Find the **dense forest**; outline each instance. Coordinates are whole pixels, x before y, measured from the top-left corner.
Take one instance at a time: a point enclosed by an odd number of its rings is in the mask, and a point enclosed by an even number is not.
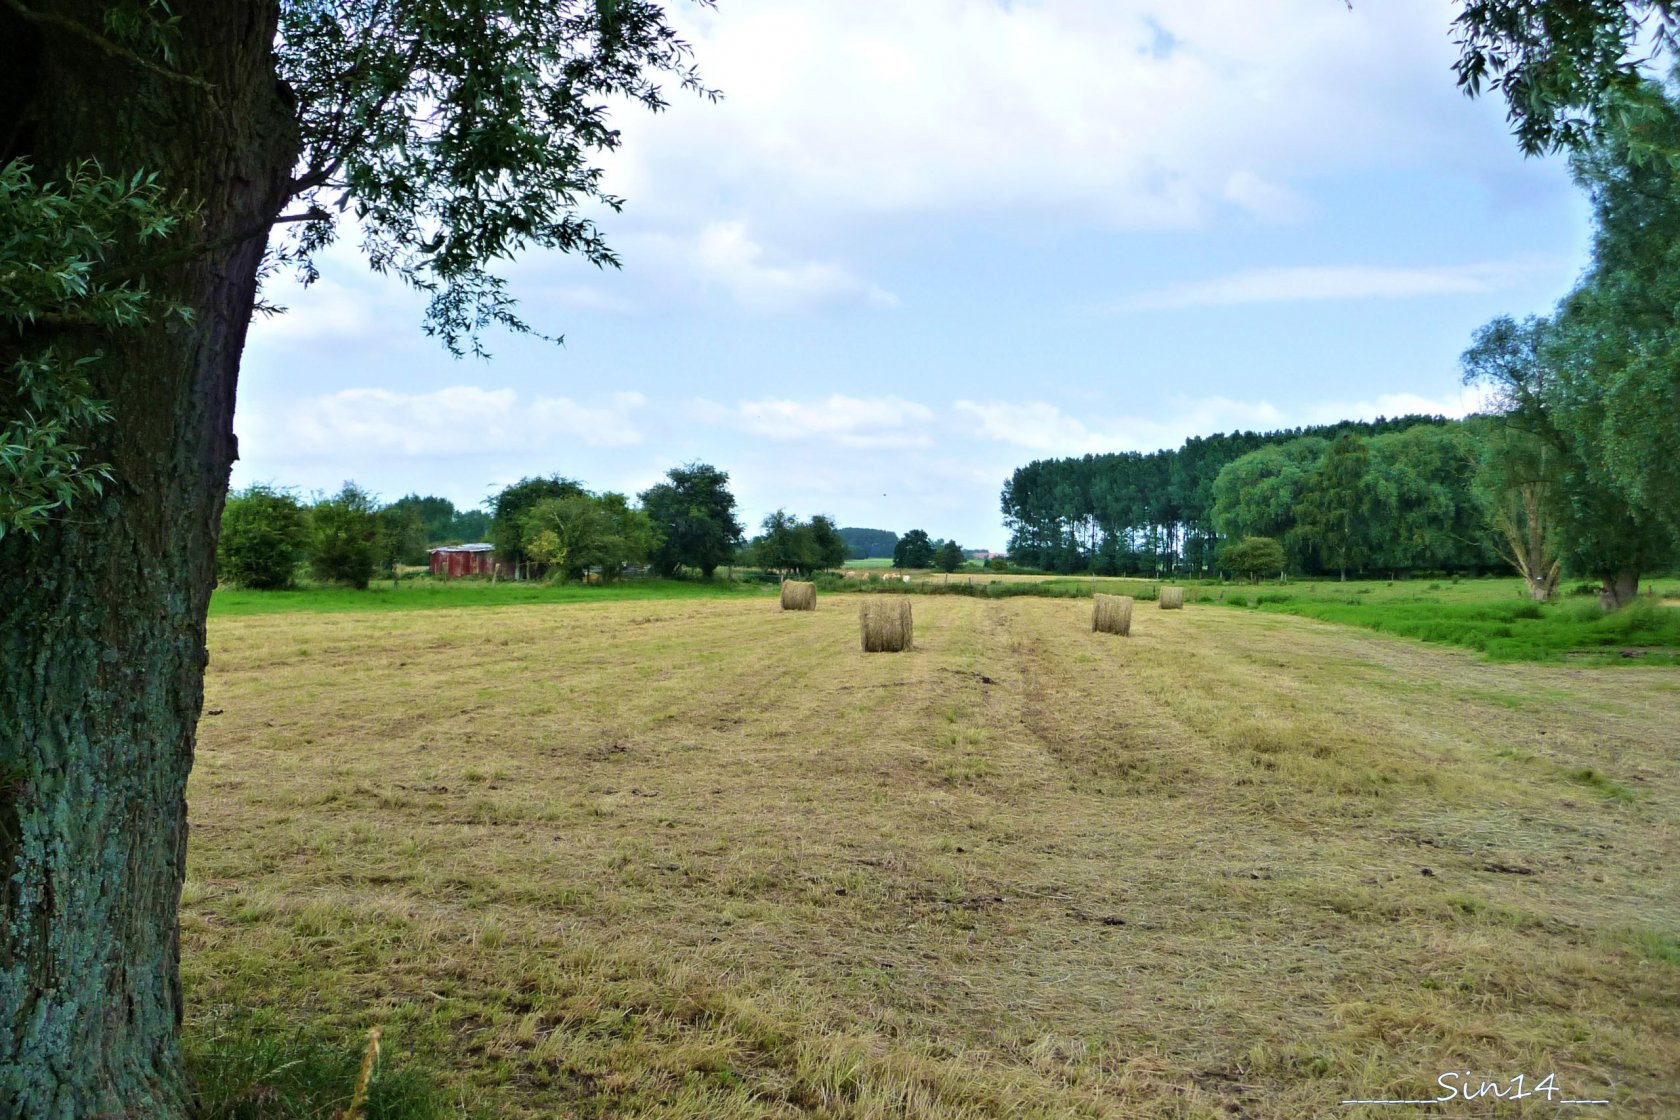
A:
[[[1266,432],[1233,432],[1188,438],[1180,448],[1147,453],[1129,452],[1035,461],[1017,469],[1002,490],[1002,509],[1011,534],[1008,551],[1012,562],[1056,571],[1107,574],[1205,574],[1217,570],[1220,545],[1230,536],[1270,536],[1285,541],[1297,570],[1315,572],[1337,568],[1336,558],[1315,547],[1293,521],[1296,503],[1306,496],[1301,479],[1315,473],[1327,449],[1341,441],[1375,456],[1376,470],[1397,477],[1369,480],[1368,490],[1384,492],[1395,506],[1411,509],[1422,501],[1410,475],[1422,473],[1419,484],[1434,489],[1428,500],[1444,524],[1427,532],[1434,539],[1458,532],[1477,539],[1451,544],[1435,539],[1423,562],[1360,551],[1361,565],[1477,569],[1499,564],[1498,557],[1477,541],[1486,534],[1466,524],[1466,468],[1449,448],[1459,425],[1439,417],[1415,415]],[[1225,523],[1217,506],[1224,477]]]
[[[837,532],[847,548],[847,559],[891,558],[899,541],[898,534],[889,530],[857,527],[840,527]]]

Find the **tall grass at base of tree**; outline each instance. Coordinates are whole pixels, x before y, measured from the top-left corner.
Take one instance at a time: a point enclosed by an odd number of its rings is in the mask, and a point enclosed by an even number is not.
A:
[[[372,1052],[366,1038],[351,1039],[337,1046],[261,1017],[244,1021],[214,1021],[189,1030],[182,1041],[187,1065],[197,1100],[189,1114],[192,1120],[329,1120],[348,1115],[360,1084],[366,1090],[355,1120],[441,1120],[456,1114],[444,1104],[444,1096],[425,1071],[394,1061],[388,1051],[368,1068]]]

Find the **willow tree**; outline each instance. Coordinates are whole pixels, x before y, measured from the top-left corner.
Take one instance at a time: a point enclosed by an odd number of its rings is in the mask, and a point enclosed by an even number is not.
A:
[[[1497,504],[1491,521],[1512,548],[1521,548],[1527,557],[1519,564],[1535,598],[1542,585],[1556,585],[1550,561],[1561,558],[1563,572],[1601,579],[1600,600],[1607,609],[1626,605],[1637,593],[1641,574],[1673,562],[1675,538],[1657,511],[1634,501],[1613,475],[1605,445],[1615,429],[1607,423],[1602,373],[1592,365],[1596,333],[1569,309],[1591,285],[1590,280],[1563,304],[1563,313],[1556,320],[1531,317],[1520,323],[1502,315],[1477,330],[1461,359],[1466,383],[1482,385],[1492,393],[1492,432],[1486,437],[1480,485],[1533,504],[1533,515],[1523,508],[1519,523],[1527,540],[1516,546],[1500,524]],[[1519,510],[1506,506],[1504,515],[1516,517]]]
[[[1607,119],[1621,117],[1644,101],[1649,91],[1643,78],[1654,60],[1673,57],[1680,42],[1680,0],[1460,0],[1460,10],[1452,25],[1460,56],[1455,66],[1460,86],[1471,97],[1493,89],[1504,96],[1513,133],[1526,155],[1587,148],[1598,138]],[[1673,155],[1680,151],[1671,145],[1652,145],[1651,154]]]
[[[619,206],[602,186],[597,157],[620,142],[605,106],[614,101],[662,107],[661,81],[700,90],[686,51],[658,4],[627,0],[0,0],[0,493],[0,664],[0,867],[5,901],[0,938],[0,1117],[181,1116],[189,1098],[179,1058],[178,906],[186,842],[185,789],[199,713],[218,521],[236,448],[231,426],[239,362],[265,262],[299,268],[307,278],[346,214],[372,267],[395,274],[430,296],[425,328],[459,353],[492,324],[526,330],[491,262],[530,246],[575,252],[599,266],[616,262],[585,211]]]
[[[1620,606],[1636,594],[1640,568],[1668,565],[1680,549],[1680,436],[1680,376],[1677,372],[1675,215],[1680,215],[1680,106],[1675,93],[1680,47],[1680,0],[1463,0],[1453,25],[1461,55],[1455,67],[1462,90],[1474,97],[1491,88],[1503,94],[1514,134],[1526,155],[1570,151],[1575,177],[1592,198],[1596,221],[1593,268],[1558,309],[1555,381],[1548,402],[1554,428],[1575,442],[1557,462],[1562,485],[1548,487],[1562,516],[1555,519],[1568,566],[1601,576],[1606,607]],[[1667,69],[1667,82],[1650,80]]]
[[[1307,482],[1298,507],[1297,524],[1302,534],[1314,543],[1325,568],[1337,570],[1344,582],[1350,568],[1362,568],[1370,555],[1374,526],[1371,520],[1377,494],[1371,472],[1369,441],[1350,432],[1333,441]]]

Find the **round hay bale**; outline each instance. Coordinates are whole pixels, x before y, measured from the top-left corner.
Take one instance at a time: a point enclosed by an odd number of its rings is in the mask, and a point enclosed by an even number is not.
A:
[[[864,603],[859,611],[863,652],[899,652],[913,648],[912,604],[905,598],[883,597],[879,600]]]
[[[1184,588],[1175,586],[1164,586],[1159,589],[1158,605],[1161,610],[1173,610],[1182,609],[1184,605]]]
[[[1131,596],[1117,596],[1105,594],[1095,594],[1094,599],[1092,626],[1093,631],[1128,636],[1130,627],[1134,601]]]
[[[780,605],[782,610],[805,611],[814,611],[816,604],[816,590],[814,582],[783,580],[780,592]]]

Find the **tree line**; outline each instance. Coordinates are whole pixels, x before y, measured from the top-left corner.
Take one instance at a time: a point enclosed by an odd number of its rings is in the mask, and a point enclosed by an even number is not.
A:
[[[1616,481],[1617,460],[1607,448],[1617,440],[1651,448],[1665,426],[1673,439],[1673,421],[1651,422],[1631,436],[1605,421],[1605,396],[1589,382],[1595,371],[1555,320],[1496,320],[1479,330],[1463,359],[1467,380],[1493,382],[1502,407],[1461,421],[1432,418],[1394,429],[1395,420],[1258,436],[1247,433],[1186,442],[1202,445],[1200,456],[1171,451],[1040,461],[1018,470],[1003,490],[1013,563],[1058,571],[1116,575],[1302,574],[1312,576],[1393,575],[1418,571],[1476,574],[1515,569],[1536,601],[1549,600],[1565,575],[1598,581],[1605,606],[1620,606],[1636,594],[1640,576],[1680,563],[1680,541],[1673,498],[1647,503]],[[1662,475],[1669,463],[1635,459],[1638,480],[1652,493],[1673,482]],[[1579,291],[1559,311],[1564,322],[1583,313]],[[1206,447],[1229,451],[1251,442],[1259,445],[1222,463]]]
[[[270,590],[291,587],[303,569],[318,581],[364,588],[377,576],[394,576],[398,565],[424,565],[433,546],[473,542],[492,543],[499,567],[517,577],[577,580],[587,576],[609,582],[631,569],[645,568],[667,578],[692,572],[709,581],[719,566],[736,563],[799,577],[843,565],[853,553],[845,535],[852,532],[878,547],[882,533],[893,541],[895,566],[954,569],[964,561],[956,542],[933,541],[919,529],[902,538],[883,530],[842,530],[825,514],[803,519],[780,508],[764,518],[759,535],[749,539],[737,517],[728,474],[705,463],[690,463],[668,470],[665,480],[632,498],[613,491],[591,492],[582,482],[557,475],[525,478],[500,490],[487,504],[488,510],[459,510],[446,498],[411,494],[386,504],[353,482],[308,504],[286,490],[260,483],[232,495],[224,507],[218,550],[218,581],[247,589]]]
[[[412,494],[385,505],[353,482],[307,505],[290,492],[258,484],[230,496],[224,509],[218,551],[218,580],[254,590],[290,587],[303,565],[316,580],[365,587],[378,574],[393,574],[397,564],[422,564],[432,546],[489,540],[502,567],[521,576],[577,579],[590,571],[609,581],[630,565],[645,565],[668,577],[690,568],[709,580],[719,565],[733,561],[744,538],[726,473],[705,463],[690,463],[669,470],[664,481],[639,494],[636,501],[613,491],[591,492],[579,481],[559,476],[525,478],[504,488],[487,503],[489,510],[457,510],[449,499]]]
[[[1444,418],[1417,415],[1257,433],[1247,431],[1191,437],[1181,447],[1148,453],[1124,452],[1035,461],[1017,469],[1003,487],[1001,498],[1011,563],[1050,571],[1126,575],[1204,574],[1217,570],[1220,548],[1231,535],[1216,524],[1214,486],[1222,471],[1246,454],[1303,440],[1331,442],[1344,435],[1371,437],[1421,427],[1446,426]]]

